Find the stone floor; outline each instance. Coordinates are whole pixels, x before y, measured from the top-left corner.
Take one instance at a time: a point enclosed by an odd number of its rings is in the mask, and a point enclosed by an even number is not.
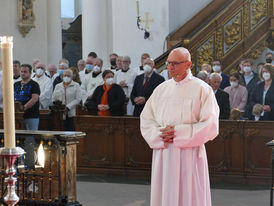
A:
[[[77,200],[84,206],[149,206],[150,189],[150,185],[148,180],[132,179],[112,177],[107,178],[105,177],[92,177],[84,175],[78,175],[77,180]],[[255,187],[242,187],[230,185],[231,186],[214,186],[211,188],[212,202],[212,206],[261,206],[270,205],[269,201],[270,197],[270,193],[267,187],[253,188]]]

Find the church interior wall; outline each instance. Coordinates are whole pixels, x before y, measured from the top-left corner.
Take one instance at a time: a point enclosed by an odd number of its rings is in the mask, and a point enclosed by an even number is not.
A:
[[[17,13],[18,9],[17,5],[17,1],[0,0],[0,36],[7,35],[13,36],[14,46],[13,53],[14,59],[17,59],[21,61],[21,63],[28,63],[32,64],[33,59],[37,58],[46,63],[47,63],[47,51],[48,53],[47,46],[48,43],[47,38],[47,1],[42,0],[38,0],[34,1],[35,26],[35,28],[32,28],[28,34],[24,38],[21,34],[18,29],[17,22],[18,22],[17,18]]]
[[[153,22],[149,23],[149,31],[151,36],[147,39],[144,39],[144,31],[139,30],[136,24],[137,20],[136,1],[120,0],[112,0],[112,9],[113,17],[112,21],[113,27],[113,52],[115,52],[122,56],[127,55],[131,57],[132,62],[131,67],[135,67],[140,65],[140,57],[142,53],[146,52],[150,54],[152,58],[156,58],[163,53],[163,47],[166,37],[168,33],[168,0],[163,0],[153,1],[140,0],[139,2],[141,19],[145,19],[145,12],[149,12],[148,18],[153,20]],[[141,23],[141,27],[145,27],[145,23]]]
[[[180,27],[189,20],[196,14],[211,2],[213,0],[169,0],[169,33],[173,32],[175,30]]]

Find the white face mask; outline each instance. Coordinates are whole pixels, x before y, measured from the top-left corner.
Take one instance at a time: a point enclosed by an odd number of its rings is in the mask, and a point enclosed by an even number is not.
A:
[[[268,81],[269,80],[271,76],[269,72],[264,72],[262,75],[263,79],[266,81]]]
[[[144,68],[144,73],[150,73],[152,71],[152,67],[148,65],[144,65],[143,70]]]
[[[231,81],[230,84],[232,88],[234,88],[238,86],[238,82],[235,81]]]
[[[69,83],[71,80],[71,78],[66,76],[63,78],[63,80],[65,83]]]
[[[106,80],[106,84],[108,85],[112,85],[114,82],[114,78],[109,78],[107,79]]]
[[[36,71],[36,73],[38,76],[42,76],[44,72],[44,70],[40,68],[39,67]]]
[[[245,73],[247,73],[251,72],[251,68],[252,67],[246,66],[243,68]]]
[[[221,70],[221,66],[217,65],[215,65],[212,67],[214,72],[220,72]]]
[[[98,66],[94,66],[93,70],[95,73],[99,73],[100,71],[100,67]]]

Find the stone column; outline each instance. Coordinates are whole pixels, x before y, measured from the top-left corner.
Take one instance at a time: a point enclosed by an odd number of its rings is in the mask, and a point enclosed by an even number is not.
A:
[[[62,38],[61,17],[61,0],[47,0],[47,29],[48,49],[48,56],[47,63],[50,64],[55,64],[57,65],[59,60],[62,58]]]
[[[112,32],[112,21],[110,21],[111,7],[111,1],[107,0],[83,0],[82,3],[82,41],[83,55],[83,59],[86,59],[89,52],[93,51],[97,53],[98,57],[102,58],[104,62],[103,68],[108,66],[109,55],[111,46],[110,43],[110,36]]]

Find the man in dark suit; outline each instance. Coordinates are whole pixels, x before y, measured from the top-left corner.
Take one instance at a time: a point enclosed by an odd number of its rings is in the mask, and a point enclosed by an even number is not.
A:
[[[215,59],[212,63],[212,68],[215,73],[219,73],[221,75],[222,79],[220,86],[220,89],[223,89],[229,86],[230,86],[229,77],[229,76],[223,73],[222,72],[222,65],[221,61],[216,59],[216,61]]]
[[[155,72],[154,71],[154,61],[150,58],[146,58],[144,61],[144,74],[138,75],[135,80],[134,83],[130,98],[134,106],[134,111],[133,115],[136,117],[139,117],[143,109],[146,102],[153,92],[156,87],[160,84],[166,80],[160,75]]]
[[[222,79],[221,75],[218,73],[213,73],[210,75],[209,82],[215,94],[216,99],[220,109],[220,114],[219,119],[228,119],[230,114],[230,107],[229,98],[229,94],[220,89],[220,86]]]
[[[253,61],[250,59],[247,59],[242,62],[244,74],[241,74],[240,80],[240,83],[247,88],[248,94],[247,107],[246,105],[244,117],[246,117],[250,118],[250,117],[252,114],[252,107],[250,107],[250,102],[251,96],[253,92],[257,86],[260,81],[259,75],[253,72],[254,68]]]

